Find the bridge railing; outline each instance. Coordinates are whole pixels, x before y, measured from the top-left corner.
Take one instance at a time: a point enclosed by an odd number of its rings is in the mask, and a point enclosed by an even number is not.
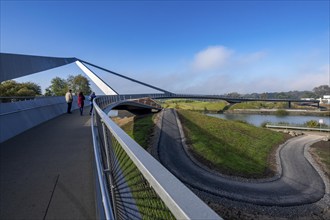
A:
[[[63,96],[50,96],[46,97],[37,97],[31,98],[23,97],[25,98],[18,97],[5,97],[7,101],[15,99],[16,101],[4,102],[0,102],[0,143],[5,141],[13,137],[18,134],[27,130],[39,124],[65,113],[67,109],[67,105]],[[77,98],[78,97],[74,96],[74,101],[71,109],[77,109],[78,107],[77,102]],[[87,102],[86,105],[90,105]],[[20,98],[20,101],[17,100]]]
[[[110,104],[114,106],[116,101],[120,101],[124,97],[116,96],[105,96],[94,99],[94,109],[92,125],[94,148],[97,172],[97,179],[99,195],[99,211],[101,218],[113,219],[220,219],[220,217],[156,160],[114,123],[102,109],[107,107]]]

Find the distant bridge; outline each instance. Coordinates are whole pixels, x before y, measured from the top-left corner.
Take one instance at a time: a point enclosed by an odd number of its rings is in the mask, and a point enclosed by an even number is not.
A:
[[[238,103],[255,101],[272,102],[287,102],[289,103],[288,107],[291,108],[291,103],[295,102],[296,103],[301,103],[316,104],[319,109],[319,105],[320,101],[318,100],[311,100],[291,99],[277,99],[257,98],[244,98],[242,97],[238,98],[234,98],[229,96],[219,95],[204,95],[184,94],[175,94],[173,93],[167,96],[154,97],[154,98],[159,99],[175,98],[192,99],[208,99],[223,100],[233,104],[234,103]]]

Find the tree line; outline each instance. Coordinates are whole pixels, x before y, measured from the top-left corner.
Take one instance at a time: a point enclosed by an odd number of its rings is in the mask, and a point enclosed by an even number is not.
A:
[[[67,79],[59,78],[61,77],[56,77],[51,80],[51,85],[46,88],[44,95],[47,96],[64,96],[67,91],[71,89],[73,93],[77,94],[81,91],[83,94],[88,95],[91,93],[90,83],[88,79],[83,75],[79,74],[80,75],[74,76],[70,75]],[[32,82],[28,82],[20,83],[13,80],[9,80],[0,83],[0,97],[33,97],[42,95],[41,87],[37,84]]]
[[[51,80],[51,85],[47,87],[44,96],[64,96],[68,89],[71,89],[73,93],[77,94],[81,91],[86,95],[91,93],[90,83],[88,79],[80,74],[76,76],[71,75],[66,79],[56,77]],[[236,92],[225,94],[226,95],[233,98],[237,98],[242,97],[247,98],[282,99],[290,99],[313,98],[320,98],[326,95],[330,95],[330,89],[329,85],[321,85],[316,87],[311,91],[296,91],[282,92],[262,93],[240,94]],[[0,97],[11,97],[20,96],[18,97],[26,96],[31,97],[38,96],[42,96],[41,88],[38,84],[31,82],[19,83],[13,80],[9,80],[0,83]]]
[[[233,98],[237,98],[241,97],[246,98],[252,98],[273,99],[296,99],[309,98],[313,98],[318,99],[316,98],[321,98],[325,95],[330,95],[330,89],[329,85],[321,85],[317,87],[316,87],[311,91],[298,91],[280,92],[276,92],[268,93],[270,92],[261,93],[241,94],[234,92],[226,94],[224,95],[226,95]]]

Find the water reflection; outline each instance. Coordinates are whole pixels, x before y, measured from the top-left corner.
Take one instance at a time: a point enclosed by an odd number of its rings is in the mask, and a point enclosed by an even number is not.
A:
[[[330,125],[330,117],[318,116],[283,116],[269,115],[247,114],[207,114],[207,115],[224,119],[229,120],[238,120],[247,122],[250,124],[257,126],[261,126],[264,122],[277,123],[283,122],[288,123],[294,125],[302,125],[306,123],[307,121],[314,120],[318,122],[322,118],[325,125]]]

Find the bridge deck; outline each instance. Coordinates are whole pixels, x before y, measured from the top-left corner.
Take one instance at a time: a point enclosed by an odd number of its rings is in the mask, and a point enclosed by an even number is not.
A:
[[[93,172],[92,141],[90,123],[90,119],[86,108],[84,116],[80,116],[77,110],[70,115],[66,114],[44,123],[17,136],[1,144],[0,151],[0,219],[96,219],[94,180]]]

